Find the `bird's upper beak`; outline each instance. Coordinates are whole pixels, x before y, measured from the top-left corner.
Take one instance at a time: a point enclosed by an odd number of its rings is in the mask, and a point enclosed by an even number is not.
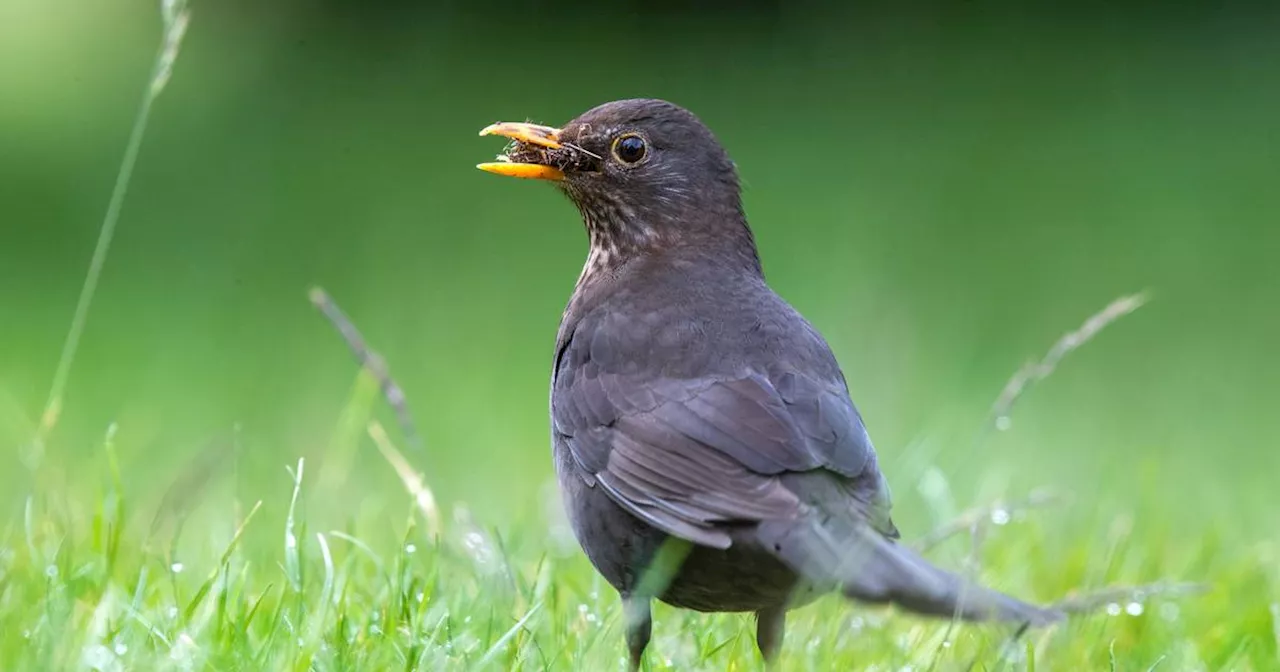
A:
[[[509,138],[515,142],[512,147],[495,162],[477,164],[479,169],[496,174],[520,178],[559,181],[565,178],[563,170],[551,164],[550,151],[561,150],[560,129],[523,122],[499,122],[486,127],[479,132],[480,136],[493,135]]]

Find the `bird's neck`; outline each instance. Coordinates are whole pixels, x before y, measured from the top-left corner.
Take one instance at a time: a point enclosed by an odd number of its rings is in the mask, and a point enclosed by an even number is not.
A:
[[[744,218],[740,224],[714,234],[680,232],[676,233],[660,230],[637,231],[633,230],[619,231],[608,226],[587,224],[589,250],[576,286],[580,289],[612,276],[621,268],[636,261],[653,260],[674,265],[686,262],[699,265],[717,265],[748,275],[763,278],[763,272],[753,235]]]
[[[665,259],[690,261],[727,266],[734,270],[761,277],[763,273],[754,238],[739,200],[719,207],[666,213],[663,209],[649,209],[642,213],[622,202],[599,203],[579,203],[579,208],[589,240],[588,255],[578,281],[579,288],[601,278],[611,276],[619,268],[638,259],[659,256]]]
[[[648,223],[639,221],[635,213],[624,206],[618,205],[607,209],[582,208],[581,213],[589,241],[589,250],[579,281],[579,285],[594,278],[599,277],[637,257],[647,254],[661,244],[659,231]]]

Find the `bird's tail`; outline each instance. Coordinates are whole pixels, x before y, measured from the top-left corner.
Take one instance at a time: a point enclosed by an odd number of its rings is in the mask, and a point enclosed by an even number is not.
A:
[[[955,574],[934,566],[912,550],[889,541],[862,522],[829,519],[822,521],[766,521],[757,528],[759,541],[805,579],[820,585],[837,585],[848,598],[871,603],[894,603],[917,613],[973,621],[995,620],[1042,626],[1065,618],[1062,612],[1025,603],[1007,595],[965,580]]]

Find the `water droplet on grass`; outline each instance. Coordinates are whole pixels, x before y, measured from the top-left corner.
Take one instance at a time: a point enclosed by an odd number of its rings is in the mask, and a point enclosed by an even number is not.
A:
[[[1120,605],[1116,603],[1111,603],[1106,606],[1106,611],[1109,615],[1113,616],[1117,616],[1121,614],[1122,610]]]
[[[82,655],[81,662],[84,667],[100,672],[113,671],[119,669],[119,665],[112,653],[109,649],[101,645],[97,645],[86,648]]]
[[[992,511],[990,516],[992,523],[998,526],[1003,526],[1010,522],[1010,513],[1006,510],[997,508]]]
[[[171,571],[176,574],[182,572],[185,567],[183,563],[179,562],[175,562],[171,564]]]
[[[1125,609],[1126,613],[1132,616],[1138,616],[1144,613],[1144,606],[1139,602],[1130,602]]]
[[[169,653],[169,658],[177,663],[184,668],[190,668],[192,663],[192,657],[197,647],[193,639],[187,633],[181,632]],[[172,609],[176,612],[176,607]]]

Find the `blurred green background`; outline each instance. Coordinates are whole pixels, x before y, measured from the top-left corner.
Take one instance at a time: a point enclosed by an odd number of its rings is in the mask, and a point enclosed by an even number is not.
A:
[[[685,9],[659,3],[284,3],[199,2],[171,83],[158,102],[45,463],[73,487],[101,483],[101,436],[114,421],[126,488],[143,499],[161,491],[241,427],[233,466],[240,498],[284,501],[290,485],[282,467],[303,455],[324,465],[356,372],[345,346],[305,299],[311,284],[323,285],[384,355],[406,392],[427,444],[413,459],[443,502],[464,501],[484,523],[508,524],[540,506],[551,474],[547,420],[548,374],[556,326],[586,250],[574,209],[549,187],[487,176],[471,167],[502,148],[475,131],[494,120],[564,121],[609,98],[662,96],[694,110],[715,130],[740,166],[748,209],[771,282],[830,338],[883,457],[909,537],[929,525],[919,482],[930,464],[946,475],[958,504],[1047,483],[1077,491],[1076,513],[1154,511],[1176,529],[1215,529],[1243,541],[1270,537],[1276,528],[1280,303],[1278,15],[1245,6],[1198,10],[1167,3],[1143,11],[1077,7],[1054,14],[967,4],[946,9],[837,9],[818,3],[761,3]],[[15,520],[34,482],[18,456],[40,413],[160,32],[156,5],[142,1],[4,0],[0,5],[0,440],[0,518]],[[975,444],[991,403],[1013,371],[1118,295],[1148,289],[1153,301],[1082,348],[1018,405],[1011,430]],[[350,511],[405,501],[395,475],[366,441],[311,493]]]

